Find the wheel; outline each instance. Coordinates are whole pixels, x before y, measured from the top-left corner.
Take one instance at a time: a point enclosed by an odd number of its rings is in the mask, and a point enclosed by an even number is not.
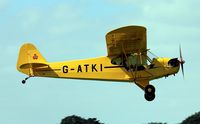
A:
[[[155,92],[155,87],[152,85],[147,85],[145,88],[145,94],[154,94]]]
[[[22,80],[22,84],[25,84],[26,82],[26,80]]]
[[[153,101],[155,98],[155,93],[147,93],[149,94],[145,93],[144,96],[147,101]]]

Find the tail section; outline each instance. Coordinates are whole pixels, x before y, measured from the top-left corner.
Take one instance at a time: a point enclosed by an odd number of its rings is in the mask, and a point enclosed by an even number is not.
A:
[[[18,71],[19,71],[30,76],[34,76],[34,70],[33,72],[34,68],[42,67],[47,66],[48,66],[47,62],[40,52],[37,49],[34,45],[30,43],[26,43],[21,46],[19,54],[17,63],[17,67]]]

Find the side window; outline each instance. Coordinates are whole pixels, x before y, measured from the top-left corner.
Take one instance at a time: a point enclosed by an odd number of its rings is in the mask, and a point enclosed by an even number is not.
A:
[[[120,65],[124,66],[126,70],[128,70],[132,69],[133,71],[137,69],[139,72],[139,70],[143,70],[145,69],[144,65],[145,65],[142,60],[143,59],[139,59],[138,55],[130,54],[129,56],[128,54],[126,55],[127,59],[126,61],[122,59],[125,58],[120,56],[119,56],[112,59],[111,58],[111,63],[115,65]]]
[[[121,57],[116,57],[112,59],[111,62],[112,64],[117,65],[122,65],[122,61]]]
[[[137,64],[137,57],[135,56],[130,55],[129,57],[128,55],[128,60],[127,64],[133,65]]]

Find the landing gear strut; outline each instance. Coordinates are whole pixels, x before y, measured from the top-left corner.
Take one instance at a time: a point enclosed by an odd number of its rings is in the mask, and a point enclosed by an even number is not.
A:
[[[147,101],[153,101],[155,98],[155,87],[152,85],[147,85],[144,90],[145,92],[144,96]]]

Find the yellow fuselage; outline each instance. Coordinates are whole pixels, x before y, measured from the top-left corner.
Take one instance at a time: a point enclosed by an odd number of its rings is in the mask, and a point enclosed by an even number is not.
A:
[[[179,69],[179,66],[175,67],[171,67],[167,64],[170,59],[168,58],[159,58],[153,59],[152,65],[153,64],[154,64],[154,68],[150,68],[147,66],[145,70],[137,71],[129,71],[123,67],[120,67],[116,65],[111,64],[111,58],[107,57],[97,57],[99,58],[95,58],[80,60],[69,61],[63,62],[59,62],[47,63],[49,66],[48,70],[46,67],[44,69],[43,67],[33,70],[34,74],[34,76],[46,77],[65,78],[95,80],[100,80],[119,81],[123,81],[127,82],[132,81],[146,80],[150,80],[177,73]]]

